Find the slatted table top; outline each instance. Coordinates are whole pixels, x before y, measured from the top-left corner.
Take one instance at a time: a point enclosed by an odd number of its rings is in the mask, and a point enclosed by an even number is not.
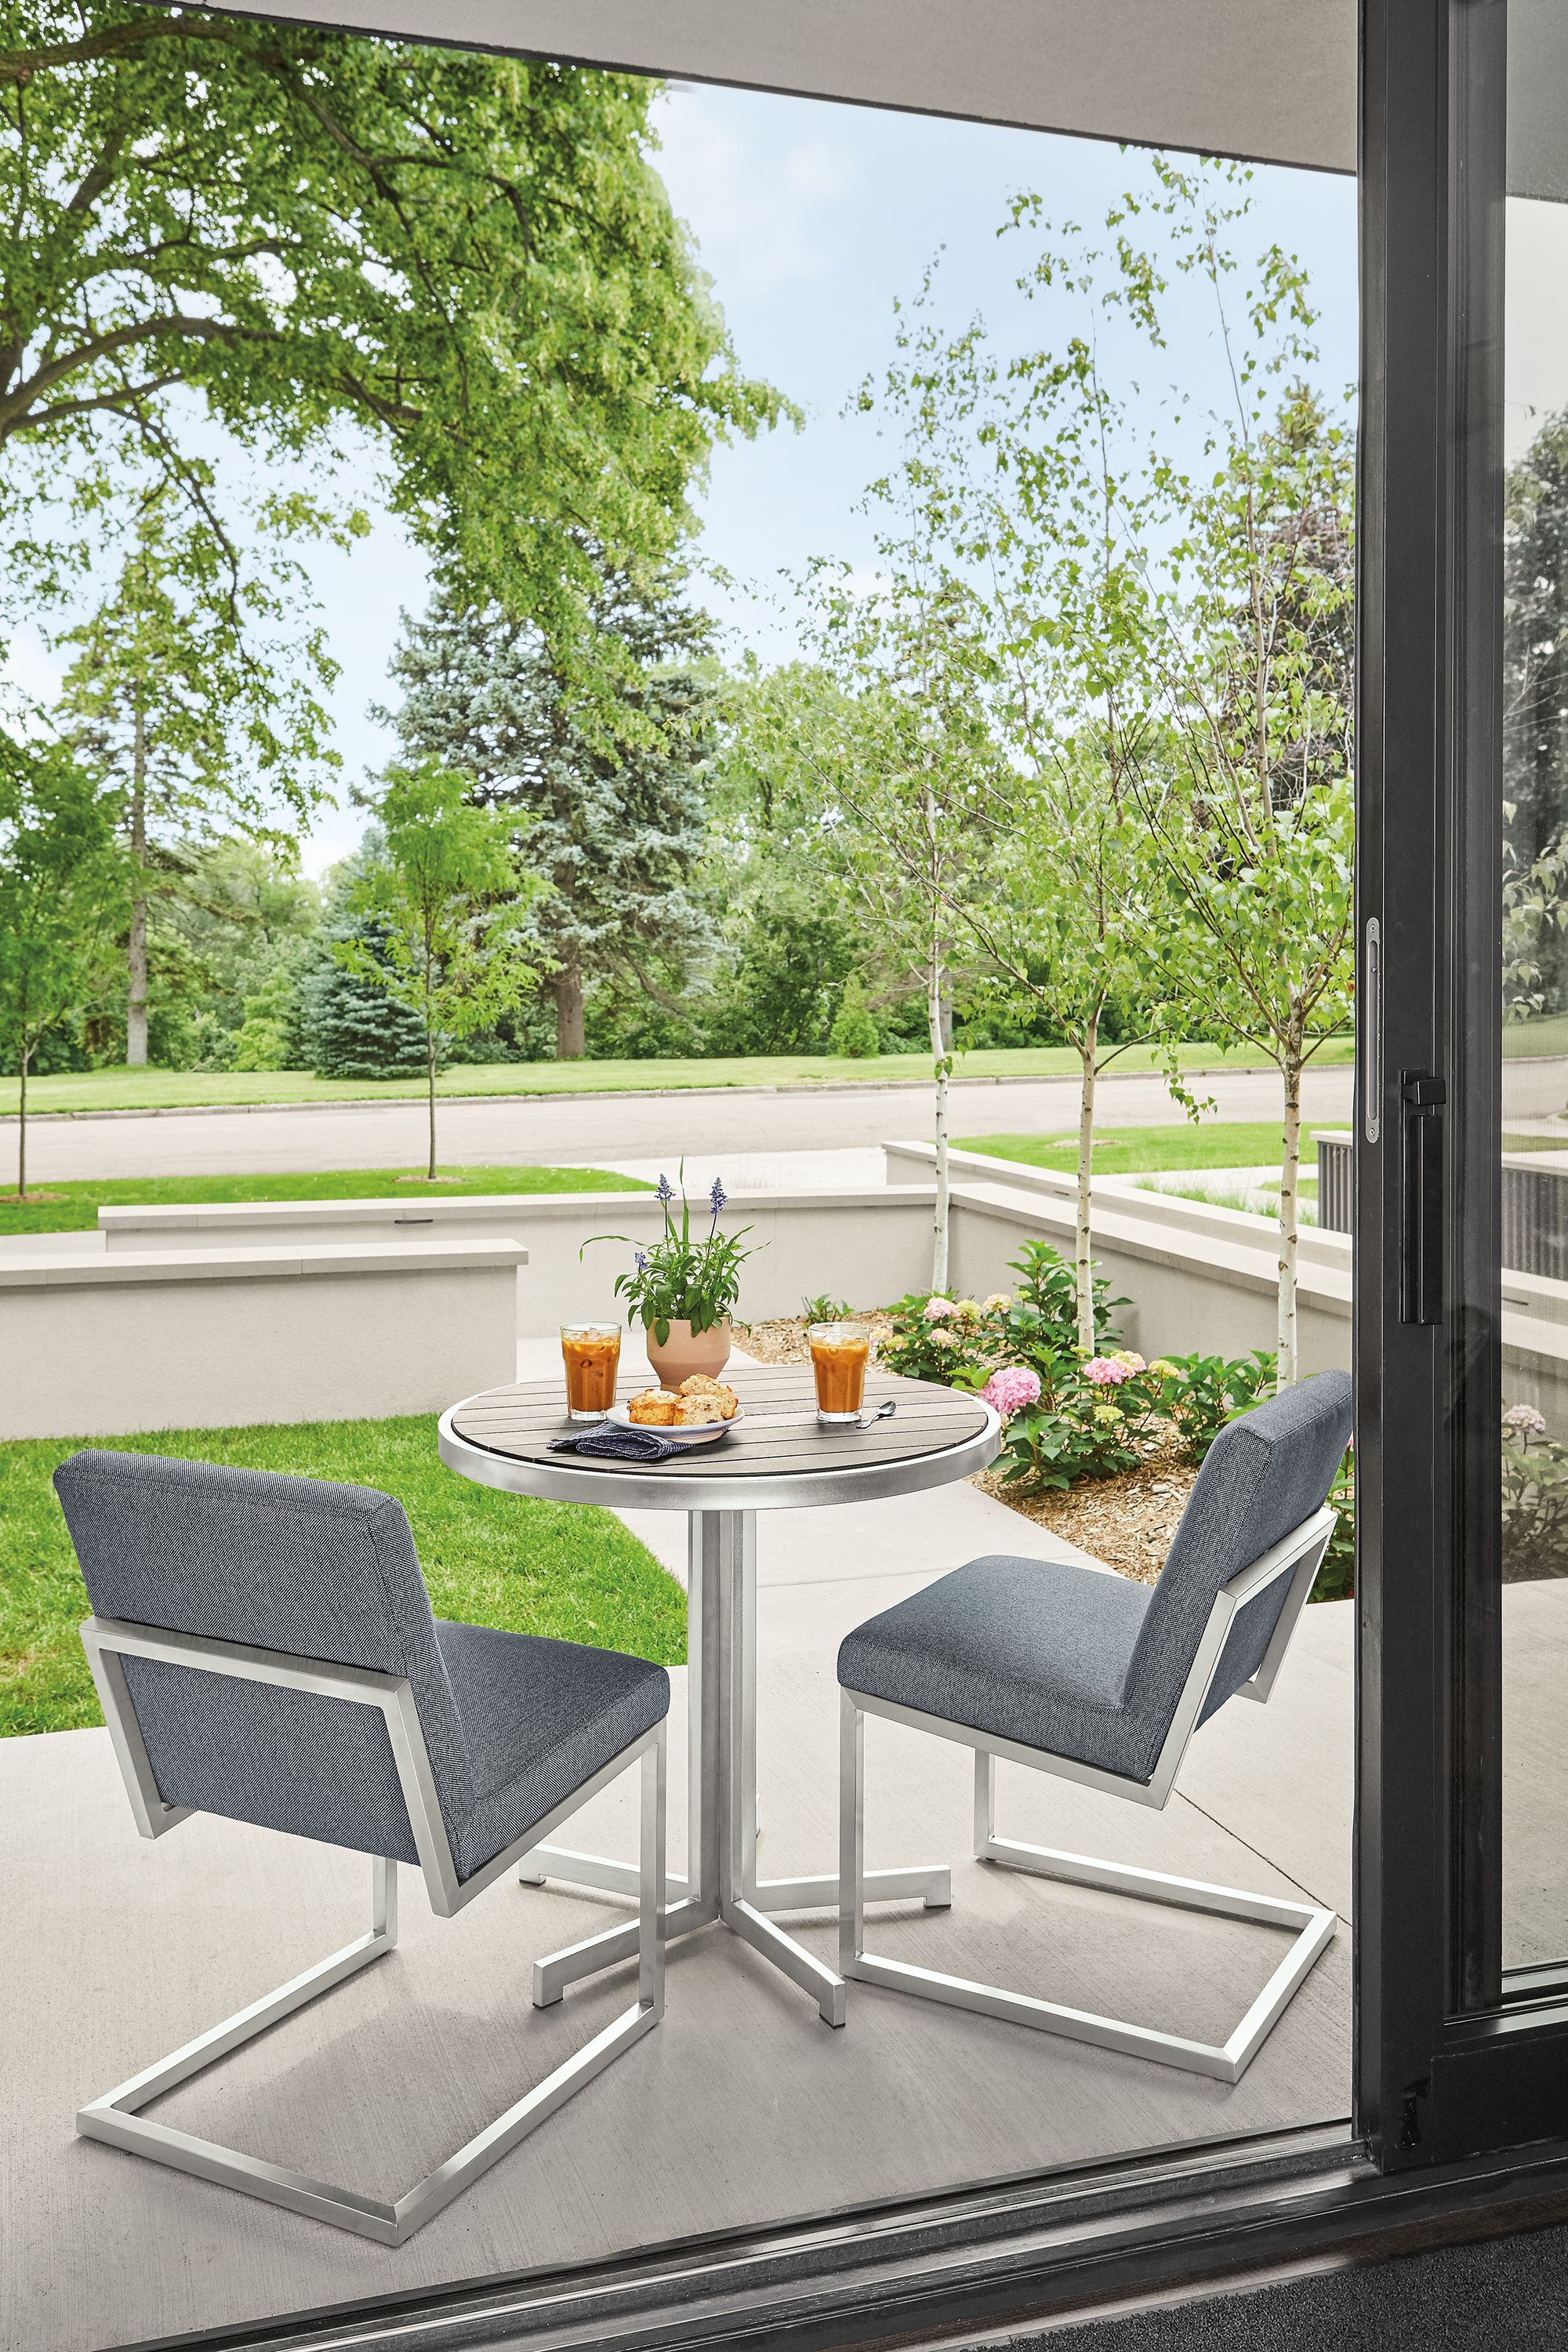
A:
[[[522,1382],[486,1391],[454,1407],[442,1418],[440,1446],[448,1465],[482,1483],[551,1498],[604,1502],[636,1507],[752,1509],[870,1498],[935,1486],[985,1466],[997,1452],[998,1417],[976,1396],[872,1370],[866,1382],[866,1412],[893,1398],[897,1412],[862,1426],[823,1427],[816,1422],[813,1374],[804,1366],[739,1366],[724,1375],[740,1398],[744,1418],[726,1437],[654,1463],[637,1464],[550,1453],[551,1441],[571,1433],[561,1380]]]

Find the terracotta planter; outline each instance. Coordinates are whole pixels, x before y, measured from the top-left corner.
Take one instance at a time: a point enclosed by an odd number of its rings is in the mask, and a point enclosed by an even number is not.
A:
[[[716,1378],[727,1362],[731,1348],[731,1327],[728,1318],[694,1336],[689,1321],[671,1318],[668,1325],[668,1340],[660,1345],[650,1328],[645,1332],[647,1356],[661,1384],[674,1390],[685,1379],[698,1373]]]

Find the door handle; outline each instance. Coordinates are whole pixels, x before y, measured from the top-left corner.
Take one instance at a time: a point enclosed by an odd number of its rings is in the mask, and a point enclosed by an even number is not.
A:
[[[1447,1094],[1445,1079],[1427,1072],[1404,1071],[1401,1081],[1404,1188],[1400,1318],[1406,1324],[1431,1326],[1441,1323],[1443,1309],[1443,1111]]]

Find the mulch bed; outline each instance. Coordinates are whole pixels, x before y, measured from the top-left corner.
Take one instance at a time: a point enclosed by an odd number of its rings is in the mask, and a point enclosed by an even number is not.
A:
[[[1003,1483],[1000,1473],[979,1472],[968,1482],[1026,1517],[1082,1549],[1132,1580],[1155,1582],[1197,1473],[1194,1466],[1182,1460],[1174,1438],[1158,1446],[1138,1468],[1112,1479],[1080,1479],[1068,1491],[1024,1496]],[[805,1363],[809,1360],[805,1319],[790,1317],[734,1327],[739,1346],[764,1363]],[[891,1334],[891,1320],[878,1309],[857,1310],[856,1318],[871,1325],[879,1347]]]
[[[1173,1442],[1154,1451],[1138,1468],[1110,1479],[1082,1478],[1068,1490],[1023,1496],[1002,1483],[999,1473],[978,1473],[970,1482],[1029,1519],[1084,1550],[1129,1579],[1151,1584],[1156,1581],[1198,1470],[1183,1460]]]

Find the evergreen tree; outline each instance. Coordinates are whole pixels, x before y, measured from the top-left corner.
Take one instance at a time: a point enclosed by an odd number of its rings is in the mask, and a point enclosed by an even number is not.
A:
[[[682,570],[666,564],[634,573],[606,570],[592,612],[595,631],[614,643],[616,691],[608,704],[576,688],[536,627],[442,588],[424,620],[409,625],[391,667],[405,696],[391,720],[409,761],[435,760],[473,776],[477,800],[514,813],[519,858],[552,886],[531,912],[530,931],[554,969],[546,985],[554,996],[558,1058],[583,1055],[584,987],[604,977],[633,982],[652,1000],[679,1012],[662,973],[680,986],[689,960],[710,937],[694,879],[706,835],[706,767],[713,748],[717,688],[710,673],[710,622],[684,601]]]
[[[300,1056],[321,1077],[371,1079],[423,1076],[426,1068],[426,1040],[420,1017],[374,983],[343,966],[332,950],[352,941],[361,943],[369,953],[385,958],[388,927],[384,916],[357,911],[352,901],[365,881],[384,861],[382,836],[373,827],[355,854],[331,870],[320,961],[303,976],[299,997]]]

